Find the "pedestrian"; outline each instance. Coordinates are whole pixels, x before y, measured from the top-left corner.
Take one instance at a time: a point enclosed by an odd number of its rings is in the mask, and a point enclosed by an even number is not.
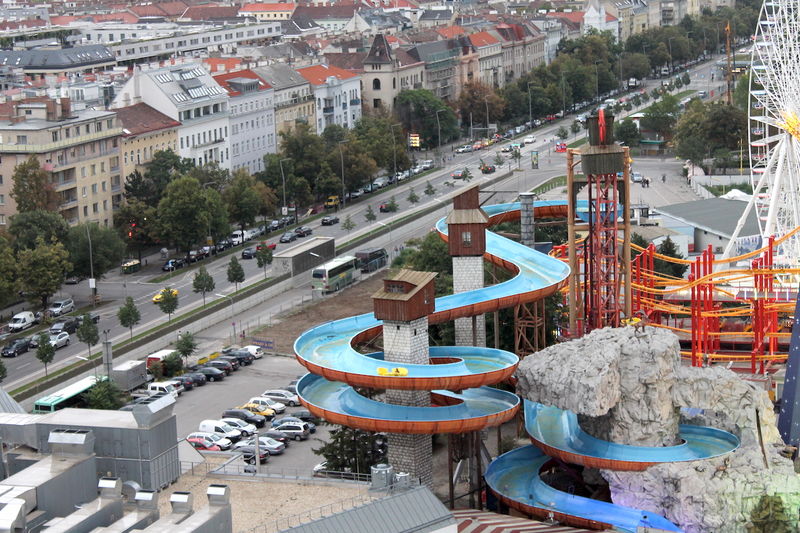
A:
[[[666,181],[666,174],[662,174],[662,183],[665,183]]]

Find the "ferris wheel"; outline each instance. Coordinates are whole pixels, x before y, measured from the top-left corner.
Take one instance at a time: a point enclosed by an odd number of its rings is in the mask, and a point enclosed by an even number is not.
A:
[[[753,197],[742,216],[725,251],[726,258],[738,254],[737,240],[751,213],[755,209],[763,246],[771,235],[780,238],[800,226],[800,79],[797,63],[800,56],[800,0],[766,0],[762,7],[751,54],[750,96],[748,118],[748,129],[751,178]],[[776,264],[783,266],[797,266],[800,259],[800,235],[787,238],[776,250]]]

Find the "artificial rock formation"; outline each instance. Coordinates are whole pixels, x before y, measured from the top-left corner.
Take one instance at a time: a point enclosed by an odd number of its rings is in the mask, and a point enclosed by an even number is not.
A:
[[[671,332],[653,327],[641,328],[627,327],[594,331],[580,339],[547,348],[525,359],[517,371],[519,393],[524,398],[578,413],[582,429],[600,438],[619,443],[647,446],[660,446],[677,444],[679,423],[706,425],[729,431],[741,439],[741,446],[736,451],[714,459],[657,465],[642,472],[600,471],[609,484],[614,503],[656,512],[676,523],[687,533],[797,532],[800,503],[800,478],[794,471],[792,462],[780,455],[783,446],[776,427],[776,419],[768,395],[724,368],[692,368],[681,365],[678,340]],[[681,407],[694,408],[681,420]]]

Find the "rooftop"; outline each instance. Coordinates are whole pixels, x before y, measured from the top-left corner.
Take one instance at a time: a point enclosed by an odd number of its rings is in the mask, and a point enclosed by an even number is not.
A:
[[[242,12],[293,12],[297,6],[296,4],[292,3],[249,3],[242,6],[239,11]]]
[[[308,84],[308,81],[296,71],[289,66],[284,64],[274,64],[274,65],[252,68],[253,71],[273,87],[276,91]]]
[[[174,120],[146,104],[147,103],[139,103],[125,107],[119,108],[115,110],[123,128],[123,132],[125,136],[134,136],[142,134],[176,127],[181,125],[178,121]]]
[[[332,65],[320,64],[298,69],[297,72],[310,83],[314,85],[324,85],[329,77],[334,77],[340,80],[352,79],[358,75],[356,74]]]
[[[654,208],[655,211],[684,222],[694,227],[725,237],[730,238],[735,227],[748,204],[742,201],[716,198],[699,200]],[[756,212],[751,210],[750,215],[740,233],[741,236],[750,236],[760,234]]]
[[[384,286],[372,295],[372,299],[407,301],[436,277],[438,273],[432,272],[418,271],[407,269],[400,269],[400,270],[384,278]],[[388,282],[399,282],[410,285],[414,287],[406,292],[391,292],[386,290]]]
[[[230,96],[239,96],[247,92],[262,91],[272,88],[266,81],[251,70],[246,69],[226,73],[214,76],[215,81],[226,90]]]
[[[56,49],[14,50],[0,50],[0,66],[18,67],[24,69],[47,70],[70,69],[106,64],[116,64],[116,58],[112,51],[104,45],[87,45],[70,48]]]
[[[137,73],[151,77],[159,88],[178,106],[187,105],[193,105],[204,100],[214,100],[226,96],[226,91],[216,83],[213,77],[203,68],[198,64],[189,64],[185,65],[172,66],[154,70],[141,71]]]
[[[476,47],[476,48],[493,45],[500,42],[487,31],[481,31],[469,35],[469,39],[472,45]]]

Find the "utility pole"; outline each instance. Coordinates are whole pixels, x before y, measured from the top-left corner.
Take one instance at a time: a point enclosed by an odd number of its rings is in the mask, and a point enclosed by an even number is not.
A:
[[[89,223],[85,226],[88,242],[89,256],[90,274],[90,278],[89,283],[92,290],[92,307],[96,309],[97,296],[96,281],[93,274],[93,259],[92,244],[89,227]]]
[[[286,185],[284,171],[282,165],[283,161],[289,160],[289,158],[279,159],[279,164],[281,175],[282,180],[283,196],[283,204],[282,215],[285,216],[288,214],[288,208],[286,200]]]
[[[532,110],[532,99],[530,86],[530,82],[528,82],[527,87],[528,91],[529,109],[529,123],[531,128],[533,127]]]
[[[443,109],[439,109],[441,110],[437,110],[435,114],[436,118],[437,125],[438,145],[438,150],[439,154],[438,157],[443,157],[441,150],[441,134],[439,114],[440,113],[446,111]]]
[[[397,168],[396,147],[396,143],[394,133],[394,128],[402,125],[398,123],[394,123],[396,124],[391,124],[390,128],[390,132],[392,137],[393,155],[394,168],[394,172],[395,178],[397,175]]]
[[[728,105],[732,105],[733,81],[733,75],[731,62],[732,58],[731,49],[731,31],[730,22],[728,21],[725,28],[726,40],[727,71],[726,75],[727,87],[727,95],[726,100]]]
[[[350,140],[347,139],[339,141],[339,147],[341,162],[342,187],[342,194],[341,203],[343,209],[345,205],[346,188],[345,185],[345,180],[344,161],[343,154],[342,145],[348,142]]]

